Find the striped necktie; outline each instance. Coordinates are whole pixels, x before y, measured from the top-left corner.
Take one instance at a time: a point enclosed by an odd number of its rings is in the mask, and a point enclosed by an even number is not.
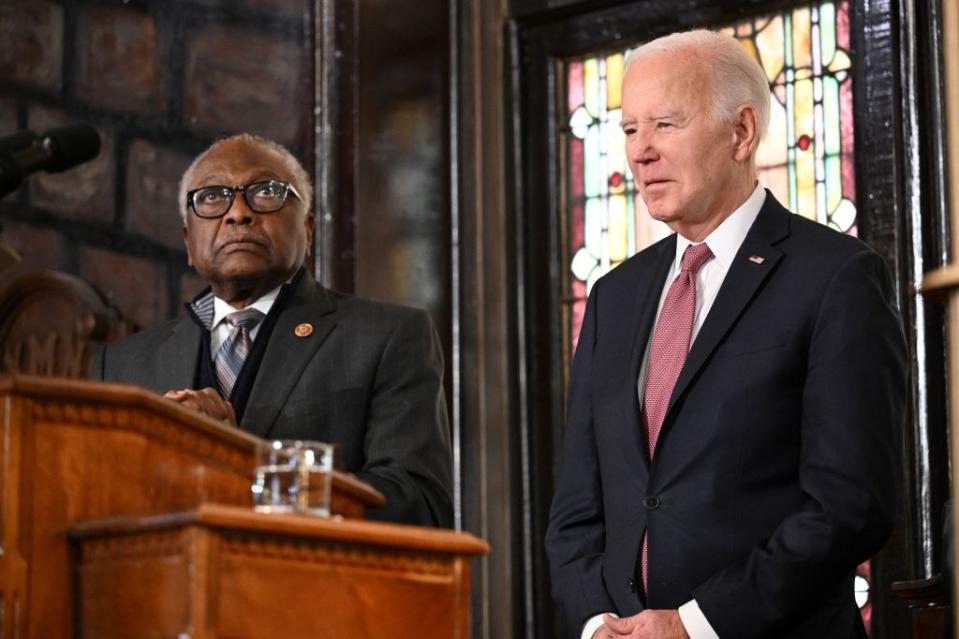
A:
[[[215,372],[222,396],[226,399],[230,398],[234,385],[252,345],[250,331],[261,322],[264,316],[262,312],[254,308],[250,308],[228,314],[223,320],[233,328],[218,350],[214,359]]]

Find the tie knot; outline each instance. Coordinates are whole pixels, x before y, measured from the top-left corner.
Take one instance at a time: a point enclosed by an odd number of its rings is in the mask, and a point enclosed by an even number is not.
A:
[[[713,253],[705,243],[701,243],[696,245],[689,245],[686,250],[683,256],[681,270],[695,274],[709,259],[713,257]]]
[[[249,330],[258,324],[263,319],[264,315],[261,311],[254,308],[250,308],[234,312],[227,315],[224,319],[229,325]]]

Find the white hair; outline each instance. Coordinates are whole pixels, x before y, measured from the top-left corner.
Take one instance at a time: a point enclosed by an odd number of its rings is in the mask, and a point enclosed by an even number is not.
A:
[[[241,142],[275,156],[284,170],[289,173],[291,182],[301,197],[307,217],[313,217],[312,201],[313,189],[309,175],[293,154],[285,146],[270,140],[246,132],[217,140],[194,159],[181,178],[178,190],[178,200],[181,218],[185,227],[188,213],[187,193],[200,163],[212,152],[224,144],[234,142]]]
[[[714,115],[724,122],[734,122],[737,109],[745,104],[753,107],[757,113],[758,141],[762,140],[767,130],[770,117],[770,90],[766,74],[760,65],[733,36],[701,29],[674,33],[655,39],[631,51],[624,62],[626,71],[634,63],[655,55],[682,52],[696,53],[701,56],[712,90]]]

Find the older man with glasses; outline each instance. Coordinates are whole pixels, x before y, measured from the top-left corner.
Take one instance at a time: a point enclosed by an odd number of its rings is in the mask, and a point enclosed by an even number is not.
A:
[[[377,303],[330,291],[315,283],[304,263],[311,252],[314,224],[309,176],[288,150],[272,141],[245,134],[218,141],[194,160],[179,183],[183,232],[189,263],[211,286],[187,305],[188,317],[170,321],[104,348],[95,362],[91,376],[104,381],[137,384],[205,414],[267,439],[319,439],[337,444],[344,467],[385,494],[387,506],[370,511],[370,518],[447,527],[452,524],[451,463],[448,422],[442,384],[442,356],[435,329],[424,311]]]

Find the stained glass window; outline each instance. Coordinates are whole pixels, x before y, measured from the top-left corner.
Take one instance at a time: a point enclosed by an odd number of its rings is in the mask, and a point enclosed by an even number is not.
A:
[[[837,2],[819,2],[736,23],[720,30],[736,37],[761,64],[770,83],[771,113],[769,130],[756,155],[761,180],[789,209],[848,233],[856,234],[856,219],[852,96],[848,0]],[[620,126],[620,87],[623,73],[624,51],[568,61],[565,65],[566,110],[563,130],[566,135],[565,250],[567,266],[566,304],[569,354],[575,349],[588,293],[595,280],[633,254],[669,234],[667,226],[651,219],[634,185],[624,154],[624,139]]]

